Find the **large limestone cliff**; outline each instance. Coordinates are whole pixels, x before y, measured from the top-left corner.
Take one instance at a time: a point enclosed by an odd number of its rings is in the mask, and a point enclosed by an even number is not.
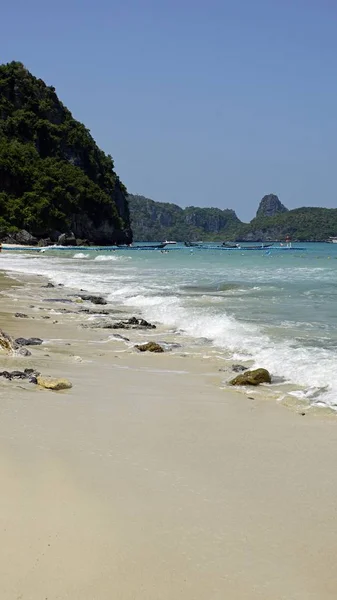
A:
[[[17,234],[18,230],[25,230],[38,239],[47,237],[54,241],[60,234],[73,232],[75,236],[96,244],[130,243],[132,239],[126,189],[117,176],[112,158],[100,149],[84,125],[74,119],[69,111],[58,98],[53,87],[48,87],[42,80],[34,77],[19,61],[0,66],[0,236]]]
[[[277,214],[287,212],[288,210],[280,201],[277,195],[273,194],[269,194],[264,196],[260,202],[256,215],[256,217],[271,217]]]

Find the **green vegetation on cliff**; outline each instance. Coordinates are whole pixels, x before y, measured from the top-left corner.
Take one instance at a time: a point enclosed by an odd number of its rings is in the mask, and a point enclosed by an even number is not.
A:
[[[76,237],[85,238],[95,243],[130,242],[131,238],[126,190],[115,172],[112,158],[100,150],[84,125],[75,120],[70,112],[59,100],[53,87],[49,87],[40,79],[34,78],[20,62],[13,62],[5,65],[0,65],[0,235],[23,229],[38,237],[50,237],[55,241],[60,233],[73,231]]]
[[[174,204],[157,202],[139,195],[128,195],[133,236],[136,241],[159,241],[167,239],[189,241],[196,240],[229,239],[236,234],[241,223],[233,210],[228,209],[188,207],[184,209]]]
[[[129,195],[129,201],[131,220],[135,240],[144,241],[158,241],[168,239],[183,241],[199,240],[210,241],[240,241],[244,240],[253,241],[283,240],[288,235],[299,241],[324,241],[330,236],[337,235],[337,209],[315,208],[305,207],[288,211],[279,201],[276,195],[270,194],[261,200],[256,217],[248,224],[240,221],[233,210],[227,209],[189,207],[184,209],[174,204],[157,202],[140,196]]]
[[[331,209],[316,207],[303,207],[269,217],[258,217],[252,220],[249,224],[244,226],[240,233],[245,239],[274,240],[282,239],[289,234],[294,240],[303,241],[325,241],[328,237],[337,235],[337,209]]]

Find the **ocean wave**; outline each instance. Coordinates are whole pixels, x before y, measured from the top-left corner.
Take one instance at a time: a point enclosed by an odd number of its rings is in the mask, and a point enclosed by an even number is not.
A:
[[[223,355],[234,360],[250,360],[257,366],[266,367],[275,377],[281,377],[303,388],[302,395],[314,404],[323,404],[337,409],[337,384],[335,376],[337,353],[333,343],[323,339],[327,334],[332,339],[333,318],[327,316],[329,312],[323,313],[324,324],[316,323],[319,314],[313,303],[304,304],[303,292],[316,286],[319,273],[326,279],[328,271],[320,269],[252,269],[232,268],[227,271],[223,265],[205,264],[194,269],[184,266],[184,257],[177,261],[178,255],[173,253],[172,262],[158,265],[157,256],[133,257],[130,264],[131,257],[112,253],[95,255],[93,259],[81,265],[80,260],[85,257],[92,258],[93,254],[80,252],[71,257],[21,254],[1,255],[0,261],[5,260],[5,268],[11,271],[44,275],[56,283],[62,283],[72,288],[86,288],[87,292],[105,294],[108,300],[142,312],[149,321],[156,321],[196,339],[209,338],[215,347],[220,348]],[[273,287],[278,279],[279,298],[254,300],[253,295],[259,296],[262,281],[262,292]],[[310,344],[299,337],[295,340],[291,330],[303,328],[310,331]],[[269,315],[275,315],[280,319],[278,327],[272,331],[267,329]],[[337,274],[329,273],[329,285],[333,285]],[[296,300],[290,312],[288,298]],[[323,330],[320,335],[315,335],[315,328]],[[288,278],[290,284],[283,287],[283,281]],[[308,283],[303,287],[303,279],[308,279]],[[284,287],[287,295],[280,293]],[[226,283],[226,274],[231,281]],[[305,317],[306,324],[299,320]],[[248,297],[243,290],[249,290]],[[207,278],[215,280],[207,283]]]
[[[122,260],[127,257],[125,257],[112,255],[107,256],[105,255],[99,255],[94,258],[95,263],[96,262],[105,262]]]
[[[254,360],[254,367],[266,367],[273,375],[283,378],[306,389],[306,397],[314,403],[320,402],[337,410],[337,385],[335,377],[335,367],[337,359],[337,354],[334,350],[320,347],[304,347],[299,341],[297,346],[293,340],[276,341],[268,336],[259,325],[237,320],[232,316],[225,314],[209,314],[194,307],[187,308],[181,303],[180,298],[174,296],[166,298],[164,302],[162,297],[150,297],[139,295],[126,301],[127,306],[134,306],[141,309],[147,319],[160,322],[167,326],[176,328],[193,337],[199,338],[206,337],[212,340],[214,345],[221,348],[234,360]],[[322,394],[317,397],[316,390],[321,390]]]
[[[90,258],[89,254],[85,254],[80,252],[81,253],[77,253],[72,257],[75,259],[88,259]]]

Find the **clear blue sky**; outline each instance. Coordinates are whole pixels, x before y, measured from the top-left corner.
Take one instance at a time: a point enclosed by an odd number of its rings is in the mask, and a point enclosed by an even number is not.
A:
[[[31,72],[55,87],[60,98],[78,119],[88,127],[99,145],[114,158],[117,172],[131,193],[139,193],[157,200],[175,202],[181,205],[213,206],[234,208],[241,219],[248,220],[254,215],[258,202],[265,193],[277,193],[284,204],[290,208],[306,205],[337,207],[337,3],[333,0],[232,0],[95,0],[60,0],[53,2],[38,0],[18,0],[1,7],[0,61],[21,60]]]

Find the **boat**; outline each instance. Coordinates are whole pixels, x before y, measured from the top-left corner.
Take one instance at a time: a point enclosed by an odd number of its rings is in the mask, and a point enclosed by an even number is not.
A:
[[[186,247],[198,247],[202,246],[203,242],[193,242],[185,241],[184,244]]]
[[[327,241],[329,243],[337,244],[337,236],[330,236]]]
[[[222,246],[230,249],[240,248],[240,245],[236,243],[228,242],[224,242],[223,241]]]
[[[161,242],[165,245],[174,245],[178,243],[175,241],[169,241],[165,240],[167,241]]]

